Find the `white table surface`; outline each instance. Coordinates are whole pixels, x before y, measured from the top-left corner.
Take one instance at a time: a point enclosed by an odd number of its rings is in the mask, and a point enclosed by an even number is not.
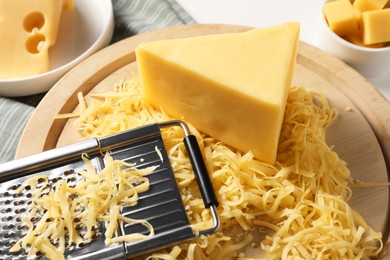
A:
[[[198,23],[210,24],[231,24],[258,27],[263,27],[270,26],[285,22],[298,21],[301,25],[301,40],[314,46],[318,47],[320,12],[321,0],[229,0],[176,0]],[[375,78],[367,78],[390,102],[390,74],[379,76]]]

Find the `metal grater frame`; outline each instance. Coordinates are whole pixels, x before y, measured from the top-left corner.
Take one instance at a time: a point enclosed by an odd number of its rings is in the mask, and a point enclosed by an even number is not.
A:
[[[93,138],[70,145],[9,162],[0,165],[0,260],[7,259],[27,259],[27,252],[21,251],[16,254],[9,252],[10,247],[23,235],[26,229],[21,220],[21,216],[26,213],[28,204],[31,200],[28,190],[21,192],[17,191],[24,181],[34,175],[44,175],[48,176],[53,186],[59,179],[65,179],[69,183],[76,183],[79,177],[74,170],[83,167],[84,163],[81,159],[81,154],[86,153],[97,170],[104,168],[103,153],[109,152],[113,159],[136,164],[138,168],[160,165],[157,169],[147,176],[150,182],[149,190],[140,194],[137,205],[123,208],[121,214],[134,219],[146,219],[154,227],[155,233],[153,237],[133,243],[116,243],[106,246],[104,242],[104,226],[101,224],[100,232],[92,242],[84,245],[77,245],[65,251],[65,257],[71,259],[127,259],[173,245],[194,239],[201,235],[209,235],[215,233],[219,228],[220,224],[216,209],[218,202],[195,136],[191,134],[186,124],[178,119],[144,126],[99,139]],[[193,231],[189,222],[166,150],[161,134],[162,127],[180,126],[184,133],[184,141],[201,193],[206,208],[209,208],[214,223],[212,227],[197,232]],[[148,232],[143,225],[126,225],[121,223],[118,230],[118,234],[142,233]],[[36,259],[48,259],[44,256],[37,255]]]

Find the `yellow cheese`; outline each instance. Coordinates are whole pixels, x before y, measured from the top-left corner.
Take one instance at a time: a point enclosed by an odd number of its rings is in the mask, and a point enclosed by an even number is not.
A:
[[[355,15],[355,12],[351,3],[349,0],[338,0],[334,1],[327,2],[324,6],[324,14],[330,28],[338,35],[342,36],[358,32],[358,22]]]
[[[363,27],[362,20],[362,11],[360,11],[357,7],[353,6],[353,11],[358,24],[359,33],[361,34],[361,31]],[[354,34],[356,34],[355,32]]]
[[[251,150],[257,159],[270,163],[275,163],[278,142],[287,96],[294,72],[299,38],[299,23],[287,23],[273,27],[253,29],[242,33],[211,35],[145,43],[138,46],[136,52],[143,94],[147,101],[157,107],[161,106],[164,111],[169,115],[187,120],[204,132],[230,145],[243,151]]]
[[[73,9],[75,5],[75,0],[63,0],[63,10],[65,11],[69,11]]]
[[[356,7],[362,12],[372,10],[378,10],[384,8],[384,7],[388,1],[389,0],[355,0],[353,4]]]
[[[362,35],[360,33],[358,34],[351,34],[344,37],[344,39],[354,44],[362,47],[371,48],[380,48],[384,47],[384,43],[368,44],[364,44]]]
[[[30,76],[42,73],[49,70],[49,60],[48,53],[49,47],[55,44],[62,8],[63,0],[0,0],[0,77],[7,78]]]
[[[363,29],[364,34],[363,35],[363,40],[364,44],[370,44],[381,43],[390,41],[390,9],[383,9],[381,10],[367,11],[362,14],[364,28]]]

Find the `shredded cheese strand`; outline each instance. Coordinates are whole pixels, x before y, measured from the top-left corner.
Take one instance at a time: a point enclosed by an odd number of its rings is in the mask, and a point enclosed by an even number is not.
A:
[[[244,153],[236,150],[198,131],[188,122],[190,129],[196,136],[204,155],[205,161],[220,203],[218,211],[223,227],[215,235],[200,238],[195,241],[158,251],[146,259],[220,259],[234,257],[245,258],[244,250],[250,245],[263,249],[266,256],[271,259],[325,259],[356,258],[367,259],[379,255],[383,247],[381,233],[372,230],[358,213],[347,204],[352,194],[350,186],[351,176],[346,164],[325,142],[326,129],[337,119],[337,111],[330,107],[325,96],[301,87],[292,87],[289,93],[278,151],[278,161],[274,166],[255,160],[251,152]],[[143,100],[140,85],[136,77],[116,85],[113,91],[94,95],[88,105],[82,101],[78,123],[80,132],[86,137],[100,137],[147,124],[169,120],[168,116],[161,111],[153,108]],[[165,143],[188,216],[195,230],[207,228],[211,222],[210,212],[205,209],[184,147],[181,143],[183,134],[173,126],[163,132]],[[251,233],[259,233],[259,236],[250,236]],[[246,259],[255,259],[255,255]]]
[[[64,253],[66,248],[76,245],[84,244],[94,239],[99,229],[99,222],[104,222],[106,227],[105,238],[106,244],[121,242],[138,241],[154,235],[154,228],[145,220],[134,220],[120,215],[121,208],[136,205],[139,194],[149,189],[149,179],[144,176],[155,170],[155,167],[139,170],[131,165],[118,160],[113,160],[110,154],[105,154],[105,168],[98,173],[86,155],[82,156],[86,168],[77,170],[80,178],[75,185],[71,185],[64,179],[58,180],[54,186],[46,176],[37,176],[27,179],[22,187],[29,187],[33,198],[29,208],[29,213],[23,217],[23,221],[29,229],[23,237],[11,247],[10,252],[17,252],[23,248],[28,251],[29,256],[33,257],[39,252],[43,253],[50,259],[64,259]],[[149,231],[148,235],[134,234],[120,236],[116,235],[119,222],[132,223],[139,223],[145,226]],[[34,224],[32,219],[42,215]],[[24,191],[20,188],[19,192]]]

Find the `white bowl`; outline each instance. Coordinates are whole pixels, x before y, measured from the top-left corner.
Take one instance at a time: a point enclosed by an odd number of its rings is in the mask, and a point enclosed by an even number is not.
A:
[[[345,40],[332,31],[328,25],[323,12],[323,6],[329,0],[324,0],[321,5],[320,24],[319,43],[319,47],[328,53],[344,61],[363,75],[369,78],[383,75],[387,72],[390,72],[390,47],[374,48],[362,47],[351,43]]]
[[[28,77],[8,79],[0,79],[0,96],[23,96],[36,94],[48,91],[63,75],[81,61],[110,43],[114,27],[113,9],[111,0],[76,0],[75,9],[70,12],[64,12],[60,24],[56,43],[50,50],[51,70],[45,73]]]

